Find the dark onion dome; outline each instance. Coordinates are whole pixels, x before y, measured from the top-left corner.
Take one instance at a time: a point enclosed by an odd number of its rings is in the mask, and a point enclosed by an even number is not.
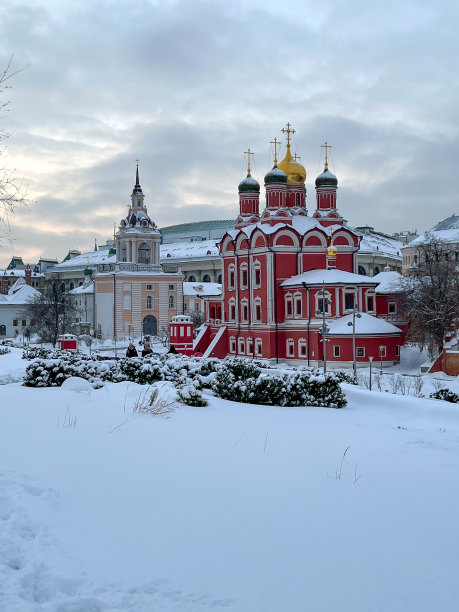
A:
[[[88,267],[87,266],[84,270],[84,275],[87,276],[92,276],[93,272],[93,270]]]
[[[316,178],[315,183],[316,187],[326,187],[328,186],[337,187],[338,183],[338,178],[327,169],[326,169]]]
[[[240,193],[251,192],[255,192],[260,193],[260,186],[257,180],[253,178],[249,173],[246,178],[241,181],[238,186],[238,192]]]
[[[287,184],[287,174],[281,170],[276,166],[275,166],[265,175],[264,179],[265,185],[274,184]]]

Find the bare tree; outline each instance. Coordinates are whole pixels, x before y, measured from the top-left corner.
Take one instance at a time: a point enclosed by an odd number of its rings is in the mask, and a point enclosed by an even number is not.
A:
[[[403,281],[403,307],[405,311],[409,325],[408,334],[410,340],[427,346],[432,357],[442,351],[445,333],[449,331],[455,324],[459,316],[459,273],[456,248],[449,243],[438,239],[433,235],[428,235],[427,240],[417,247],[417,262],[411,269],[410,276]]]
[[[21,204],[27,204],[29,201],[27,197],[27,190],[22,181],[15,176],[13,169],[9,169],[3,162],[0,165],[0,238],[6,235],[9,229],[9,220],[14,213],[17,206]],[[8,81],[16,74],[25,68],[12,71],[12,56],[6,66],[0,73],[0,111],[5,113],[8,109],[9,102],[4,99],[6,90],[10,88]],[[6,142],[11,134],[2,128],[0,130],[0,157],[5,157],[6,153]]]
[[[22,309],[26,316],[36,323],[32,326],[32,331],[38,334],[43,341],[50,342],[55,346],[59,335],[70,332],[80,312],[70,294],[65,291],[65,287],[58,275],[53,275],[48,279],[44,293],[36,296],[31,299],[28,305]]]

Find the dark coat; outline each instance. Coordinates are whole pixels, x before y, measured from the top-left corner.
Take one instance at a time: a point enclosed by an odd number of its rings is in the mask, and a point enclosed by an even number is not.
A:
[[[145,357],[146,355],[153,354],[153,352],[151,348],[144,348],[142,351],[142,357]]]
[[[132,348],[132,349],[128,347],[126,353],[126,357],[137,357],[138,355],[138,353],[135,347]]]

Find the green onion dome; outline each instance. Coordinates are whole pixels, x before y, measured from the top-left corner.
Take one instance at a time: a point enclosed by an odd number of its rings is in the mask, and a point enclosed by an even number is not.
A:
[[[327,169],[326,169],[316,178],[315,183],[316,187],[337,187],[338,183],[338,178]]]
[[[239,194],[249,192],[255,192],[260,193],[260,186],[257,180],[253,178],[249,173],[246,178],[241,181],[238,186],[238,190]]]
[[[275,166],[265,175],[264,179],[265,185],[276,184],[287,184],[287,180],[288,178],[286,173],[281,170],[276,166]]]

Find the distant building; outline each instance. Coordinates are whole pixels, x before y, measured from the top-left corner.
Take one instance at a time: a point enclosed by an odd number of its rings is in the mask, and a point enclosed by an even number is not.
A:
[[[28,329],[36,323],[32,320],[24,313],[24,308],[30,299],[40,294],[37,290],[30,286],[26,281],[24,277],[19,277],[16,281],[13,286],[9,288],[8,292],[0,294],[0,338],[14,338],[28,334]]]
[[[406,246],[402,248],[402,274],[408,274],[410,269],[413,265],[418,265],[420,257],[420,245],[425,244],[431,237],[436,238],[447,243],[450,248],[455,261],[459,262],[459,216],[454,214],[449,217],[439,222],[431,229],[414,239]]]
[[[234,228],[235,220],[216,220],[193,222],[169,226],[160,229],[162,244],[167,244],[177,242],[197,242],[210,240],[219,241],[228,229]]]

